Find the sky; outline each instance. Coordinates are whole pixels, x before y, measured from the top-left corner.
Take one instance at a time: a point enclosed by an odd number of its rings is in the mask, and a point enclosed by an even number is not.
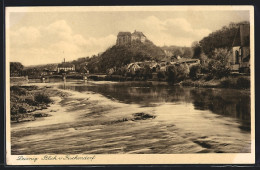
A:
[[[140,31],[144,33],[148,39],[158,46],[170,45],[185,46],[191,46],[192,42],[201,40],[202,38],[232,22],[249,21],[249,11],[226,11],[197,11],[190,10],[182,11],[86,11],[75,12],[57,12],[53,11],[47,12],[10,12],[9,23],[7,30],[9,39],[9,47],[10,61],[21,62],[24,66],[52,63],[61,63],[65,57],[67,62],[82,57],[91,56],[103,52],[108,48],[112,46],[116,43],[116,39],[118,32],[123,31],[130,31],[128,32]]]

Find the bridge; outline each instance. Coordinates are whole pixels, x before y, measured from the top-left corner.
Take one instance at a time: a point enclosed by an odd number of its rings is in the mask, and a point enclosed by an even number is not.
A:
[[[65,81],[67,79],[85,80],[96,80],[103,79],[108,75],[102,74],[82,74],[76,73],[78,74],[70,74],[54,75],[42,75],[40,78],[42,82],[45,82],[46,80],[53,79],[61,79]]]

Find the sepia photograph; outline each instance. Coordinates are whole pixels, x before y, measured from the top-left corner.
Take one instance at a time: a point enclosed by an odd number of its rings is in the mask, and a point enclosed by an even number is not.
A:
[[[226,164],[255,164],[255,121],[254,52],[254,6],[79,6],[77,7],[6,7],[5,29],[6,43],[6,160],[8,165],[57,165],[84,164]]]

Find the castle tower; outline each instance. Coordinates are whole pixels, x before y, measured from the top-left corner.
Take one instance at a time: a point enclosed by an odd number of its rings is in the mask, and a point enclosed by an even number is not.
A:
[[[130,44],[131,42],[131,33],[129,32],[119,32],[117,36],[117,43],[115,44],[120,45]]]

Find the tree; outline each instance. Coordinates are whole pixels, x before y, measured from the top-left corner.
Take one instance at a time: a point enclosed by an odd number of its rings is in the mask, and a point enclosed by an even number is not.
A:
[[[144,65],[144,66],[141,70],[141,74],[145,81],[146,80],[150,78],[152,78],[152,71],[148,65]]]
[[[231,52],[227,49],[219,48],[221,49],[215,49],[212,58],[209,63],[208,66],[209,73],[212,77],[219,78],[224,77],[229,75],[231,70],[229,62],[229,57],[231,56]]]
[[[175,66],[173,65],[168,67],[168,73],[167,71],[168,77],[168,82],[172,83],[172,84],[176,82],[177,74],[177,70]]]
[[[199,43],[204,53],[205,53],[210,59],[213,54],[214,56],[214,49],[219,48],[224,48],[231,49],[232,47],[232,45],[235,35],[237,32],[240,24],[249,24],[248,20],[247,22],[243,21],[244,22],[236,23],[230,23],[228,27],[226,26],[222,27],[222,29],[216,31],[203,38]]]
[[[182,57],[185,58],[192,58],[193,56],[192,49],[189,47],[184,47],[183,49],[184,51]]]
[[[182,49],[178,48],[174,51],[174,55],[177,56],[181,56],[182,54],[181,50]]]
[[[19,62],[10,62],[10,72],[11,76],[21,76],[22,74],[22,73],[24,66]]]
[[[201,52],[202,54],[202,49],[199,43],[199,42],[196,41],[192,43],[193,57],[194,58],[200,58]]]
[[[188,77],[190,71],[188,66],[185,62],[185,64],[180,64],[182,65],[177,66],[177,81],[181,81]]]
[[[201,66],[199,65],[194,65],[196,66],[192,66],[190,69],[189,77],[193,80],[197,80],[198,79],[198,75],[201,71]]]

